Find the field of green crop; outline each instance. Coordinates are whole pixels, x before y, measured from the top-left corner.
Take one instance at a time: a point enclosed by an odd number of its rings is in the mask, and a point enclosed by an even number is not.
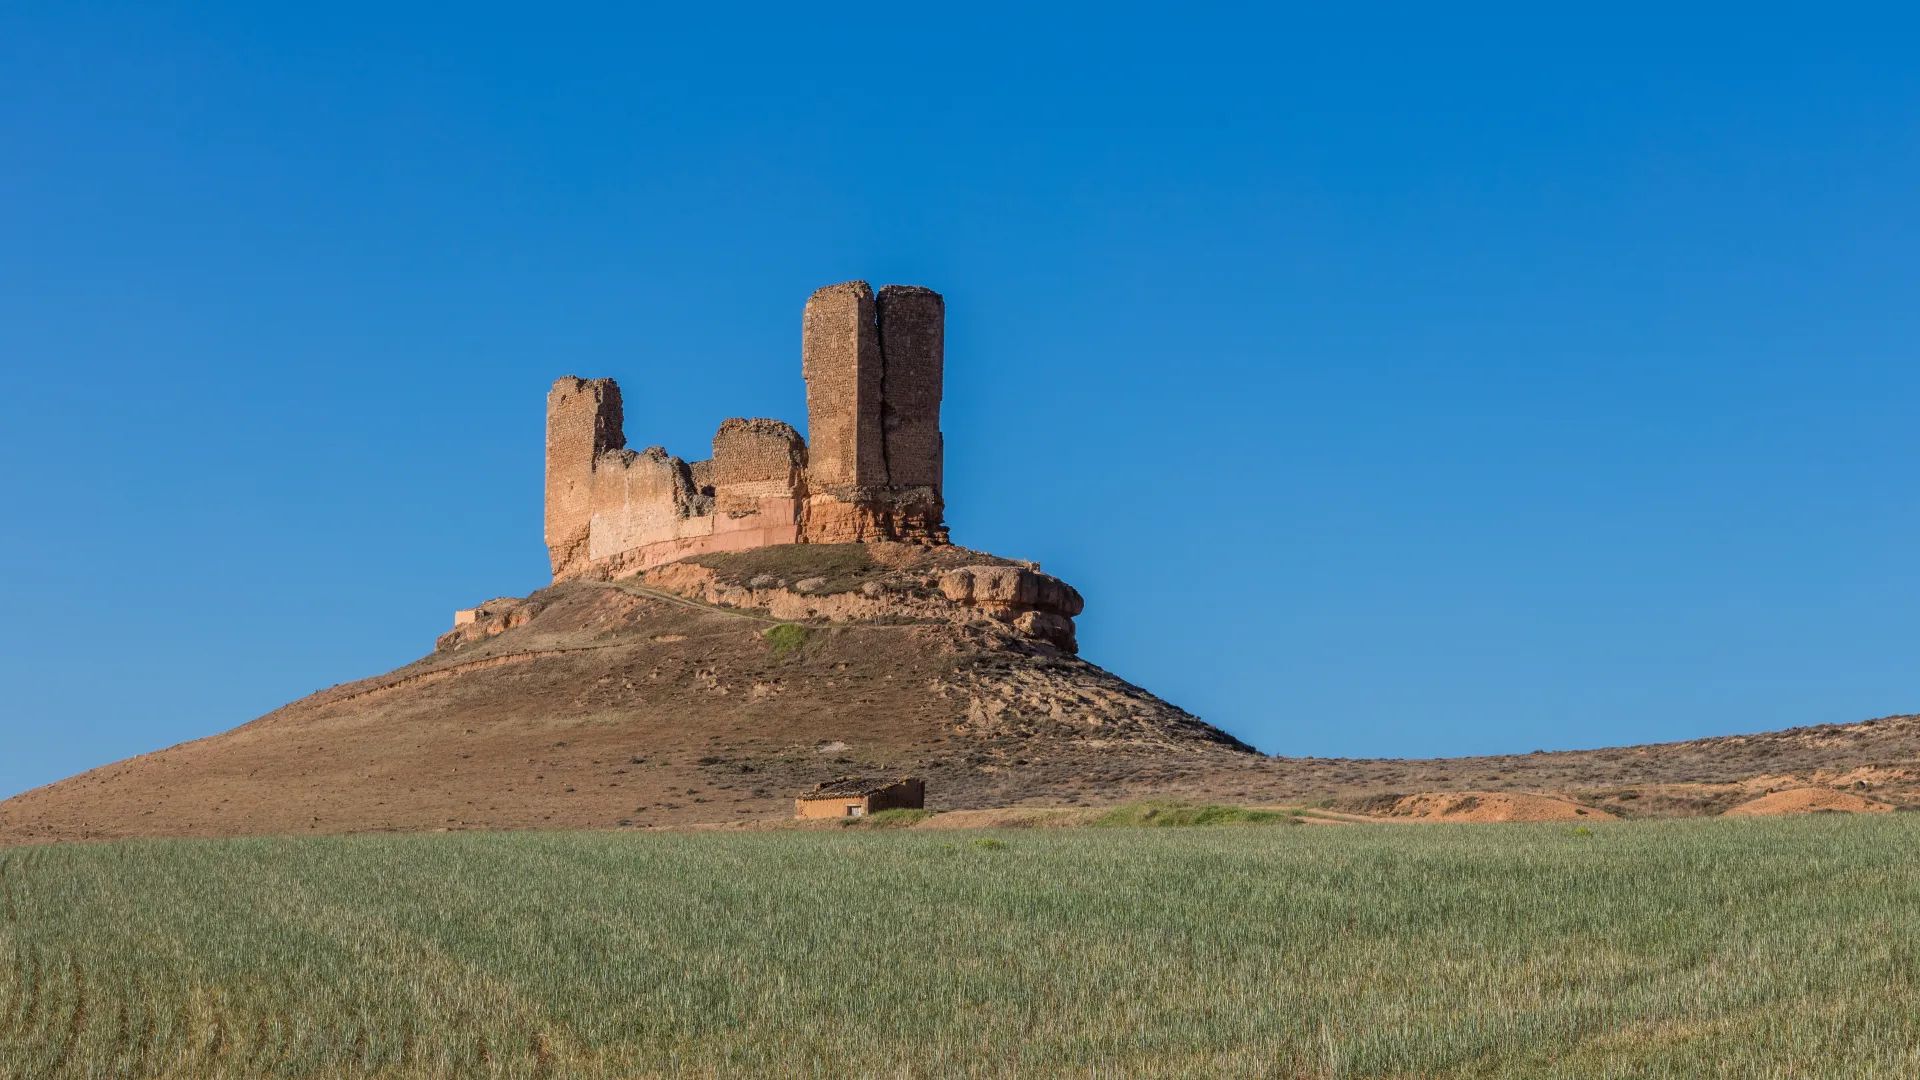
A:
[[[738,1076],[743,1077],[1920,1077],[1920,815],[1606,824],[1583,835],[1566,826],[1213,827],[955,832],[912,830],[747,833],[444,835],[205,842],[143,842],[0,850],[0,1075],[9,1080],[72,1077]]]

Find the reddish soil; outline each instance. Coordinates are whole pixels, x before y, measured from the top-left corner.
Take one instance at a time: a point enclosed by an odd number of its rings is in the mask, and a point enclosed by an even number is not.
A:
[[[1869,800],[1853,794],[1828,788],[1797,788],[1769,793],[1726,810],[1725,816],[1765,816],[1829,812],[1848,813],[1881,813],[1893,811],[1894,807],[1886,803]]]
[[[1408,796],[1397,801],[1384,817],[1425,821],[1470,822],[1567,821],[1607,817],[1604,813],[1564,799],[1534,794],[1499,792],[1437,792]]]

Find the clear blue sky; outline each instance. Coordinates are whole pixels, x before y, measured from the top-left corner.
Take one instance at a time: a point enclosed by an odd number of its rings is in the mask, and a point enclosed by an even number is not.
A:
[[[948,297],[948,505],[957,542],[1042,562],[1085,592],[1084,654],[1273,752],[1335,756],[1463,754],[1671,739],[1920,711],[1920,364],[1920,28],[1894,10],[1517,6],[982,9],[979,5],[786,6],[6,4],[0,15],[0,794],[235,725],[316,688],[384,671],[427,652],[455,608],[545,583],[540,510],[543,392],[562,373],[622,380],[631,442],[701,457],[719,420],[737,414],[804,420],[798,313],[811,288],[852,278],[931,285]]]

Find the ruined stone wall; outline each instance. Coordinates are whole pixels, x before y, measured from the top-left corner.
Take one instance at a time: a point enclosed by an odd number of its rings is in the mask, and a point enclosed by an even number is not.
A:
[[[692,484],[696,492],[709,496],[714,495],[713,464],[713,459],[708,459],[689,463],[688,468]]]
[[[732,517],[759,512],[763,499],[793,499],[803,483],[809,457],[806,443],[792,426],[772,419],[729,419],[723,422],[714,438],[711,473],[716,512]]]
[[[693,554],[796,542],[904,541],[946,543],[941,486],[943,449],[939,421],[944,355],[944,300],[930,289],[887,285],[876,294],[866,282],[849,282],[816,291],[803,311],[802,372],[806,382],[811,445],[786,423],[764,419],[728,419],[715,435],[711,459],[689,463],[655,446],[636,453],[625,448],[621,396],[613,380],[566,377],[556,382],[548,401],[546,536],[555,579],[586,572],[629,573]]]
[[[547,534],[555,580],[583,573],[630,573],[694,554],[799,542],[798,513],[805,478],[806,444],[790,425],[768,419],[728,419],[716,434],[712,459],[689,463],[656,446],[637,452],[624,448],[619,390],[611,380],[584,380],[568,377],[557,382],[549,398],[548,435]]]
[[[589,559],[600,560],[640,547],[684,537],[703,508],[710,514],[711,501],[696,492],[688,464],[657,446],[637,453],[627,450],[609,451],[598,458],[592,489],[589,547]]]

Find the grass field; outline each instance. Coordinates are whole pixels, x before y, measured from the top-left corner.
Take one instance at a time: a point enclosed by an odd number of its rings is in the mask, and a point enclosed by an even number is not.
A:
[[[909,830],[741,833],[440,835],[65,846],[0,850],[0,1074],[10,1080],[68,1077],[634,1076],[1889,1077],[1920,1077],[1920,814],[1881,817],[1608,824],[1582,836],[1564,825],[1030,830],[979,834]]]

